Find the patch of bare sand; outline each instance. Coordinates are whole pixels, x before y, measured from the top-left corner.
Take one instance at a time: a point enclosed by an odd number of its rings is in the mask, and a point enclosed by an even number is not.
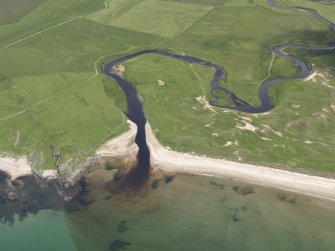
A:
[[[335,201],[335,179],[331,179],[291,172],[283,170],[236,162],[229,161],[221,159],[215,159],[197,156],[189,154],[166,150],[157,140],[152,132],[150,124],[146,123],[147,142],[151,155],[151,161],[153,168],[169,172],[194,174],[212,176],[217,176],[235,179],[254,184],[272,187],[319,197],[330,199]]]
[[[216,115],[217,113],[214,108],[210,105],[208,101],[207,101],[205,96],[200,96],[195,99],[200,103],[204,105],[204,109],[207,109],[215,113]]]
[[[115,138],[108,141],[96,150],[96,157],[101,158],[117,159],[121,161],[123,166],[128,166],[137,161],[138,146],[136,145],[135,140],[136,135],[137,131],[137,127],[134,123],[129,120],[126,121],[129,125],[129,131],[126,132]]]
[[[304,81],[311,81],[315,83],[319,82],[322,83],[320,84],[329,88],[335,88],[334,86],[330,85],[329,84],[329,80],[332,76],[329,72],[327,70],[323,73],[316,71],[312,72],[309,76],[304,79]]]
[[[16,180],[18,178],[27,176],[32,175],[32,170],[28,161],[25,157],[13,158],[15,157],[1,157],[0,155],[0,170],[8,175],[12,181]]]
[[[238,124],[237,123],[236,128],[243,130],[252,131],[250,132],[255,132],[259,129],[258,128],[251,124],[245,121],[241,121],[244,123],[244,126],[240,125],[242,124]]]

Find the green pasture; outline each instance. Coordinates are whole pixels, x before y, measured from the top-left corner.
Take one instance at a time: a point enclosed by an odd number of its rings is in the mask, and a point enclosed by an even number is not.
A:
[[[316,78],[315,82],[311,81],[288,81],[272,88],[270,93],[276,106],[274,110],[266,114],[256,115],[218,109],[210,110],[195,98],[203,96],[210,101],[209,84],[214,72],[210,68],[187,63],[173,59],[155,55],[145,55],[132,60],[125,64],[126,70],[126,78],[135,83],[139,93],[143,100],[145,113],[153,128],[154,132],[163,145],[168,146],[177,151],[194,153],[219,158],[223,157],[236,161],[247,162],[271,166],[279,166],[294,170],[323,174],[332,174],[334,159],[332,152],[335,145],[335,130],[333,126],[335,109],[334,97],[335,93],[335,69],[329,65],[325,55],[315,58],[306,57],[309,63],[318,65],[315,70],[328,76],[327,79]],[[273,68],[277,72],[276,77],[281,72],[284,62],[280,59]],[[237,128],[246,126],[244,121],[256,127],[255,132]],[[166,85],[160,86],[157,80],[163,80]],[[322,85],[323,81],[327,82],[328,86]],[[287,73],[294,74],[289,68]]]
[[[92,156],[97,146],[128,129],[122,112],[126,111],[126,103],[123,93],[116,83],[99,72],[101,63],[142,49],[163,48],[181,52],[220,64],[225,70],[225,79],[222,84],[253,105],[259,104],[258,88],[265,79],[281,76],[293,76],[297,70],[293,64],[278,57],[272,58],[271,47],[284,43],[293,43],[320,46],[335,41],[335,37],[327,26],[307,13],[288,11],[269,7],[265,0],[184,0],[180,1],[128,0],[109,0],[107,10],[104,1],[80,0],[44,0],[27,12],[17,12],[20,17],[0,27],[0,153],[11,155],[27,155],[37,168],[54,168],[54,160],[51,156],[50,143],[60,155],[60,163],[71,169],[80,166],[88,156]],[[256,116],[230,111],[205,109],[199,97],[211,100],[209,82],[214,71],[208,68],[154,55],[148,55],[127,62],[125,77],[134,82],[144,103],[144,110],[159,140],[165,145],[175,150],[273,166],[297,168],[322,172],[333,172],[331,165],[334,161],[330,152],[334,143],[331,107],[332,89],[324,85],[321,79],[307,82],[292,81],[277,86],[269,93],[277,107],[268,114]],[[294,52],[314,64],[316,69],[322,72],[330,70],[331,62],[328,54],[317,57]],[[244,125],[243,119],[257,127],[256,133],[236,128]],[[318,115],[324,108],[330,112],[326,120]],[[334,73],[328,77],[330,85],[334,85]],[[224,95],[219,102],[229,102]],[[164,81],[164,86],[158,85],[158,80]],[[292,121],[294,126],[285,127]]]
[[[71,167],[80,165],[89,156],[93,154],[96,148],[110,138],[118,135],[128,128],[122,114],[115,106],[112,99],[105,94],[102,79],[98,77],[91,79],[92,73],[81,72],[80,74],[53,74],[30,77],[18,77],[12,79],[12,88],[6,91],[2,89],[2,96],[1,103],[6,105],[2,111],[0,121],[0,151],[5,154],[17,155],[28,154],[29,158],[40,168],[53,168],[55,160],[51,158],[51,143],[60,154],[60,163],[72,162]],[[66,86],[67,81],[73,84],[70,86]]]
[[[173,41],[173,47],[188,54],[195,55],[201,58],[209,59],[225,67],[227,75],[227,81],[224,85],[246,101],[254,105],[259,105],[258,93],[258,89],[263,80],[268,77],[268,68],[272,58],[271,47],[283,43],[308,44],[317,46],[335,40],[334,34],[330,33],[327,26],[306,14],[296,13],[286,13],[274,12],[260,6],[255,6],[246,4],[246,6],[218,6],[199,22]]]
[[[303,7],[316,10],[319,14],[323,16],[332,22],[335,23],[335,1],[319,1],[299,0],[276,0],[276,2],[281,5],[279,6],[296,7]]]
[[[38,6],[38,4],[43,0],[0,0],[0,25],[11,23],[15,22]]]
[[[140,1],[136,1],[130,0],[126,1],[122,0],[114,0],[111,4],[109,9],[92,14],[87,17],[91,20],[102,24],[114,26],[135,31],[157,35],[169,38],[172,38],[181,33],[209,12],[213,7],[206,5],[197,5],[174,2],[150,0]]]

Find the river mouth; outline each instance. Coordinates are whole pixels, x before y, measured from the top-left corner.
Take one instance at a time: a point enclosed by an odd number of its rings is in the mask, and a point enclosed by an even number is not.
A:
[[[146,145],[144,124],[146,120],[141,107],[133,96],[128,93],[127,98],[133,109],[128,109],[127,116],[138,125],[139,130],[135,140],[140,149],[137,164],[128,174],[120,174],[116,180],[104,170],[99,169],[88,174],[81,183],[82,191],[73,202],[66,203],[65,210],[72,237],[79,251],[104,250],[178,250],[243,250],[277,250],[293,250],[310,249],[331,250],[334,245],[334,205],[326,201],[275,191],[264,191],[260,188],[227,180],[183,175],[176,176],[167,175],[157,178],[153,178],[150,166],[150,153]],[[44,193],[37,193],[41,187],[30,186],[35,180],[22,179],[24,192],[30,194],[21,201],[8,203],[8,194],[0,206],[1,222],[13,224],[14,214],[19,215],[19,220],[25,219],[29,214],[38,215],[39,211],[49,208],[61,211],[65,205],[48,187]],[[88,244],[78,237],[78,231],[91,240],[92,246],[84,246]],[[1,190],[5,189],[5,178],[0,176]],[[240,108],[248,106],[242,102],[237,102]],[[303,73],[300,78],[307,76]]]

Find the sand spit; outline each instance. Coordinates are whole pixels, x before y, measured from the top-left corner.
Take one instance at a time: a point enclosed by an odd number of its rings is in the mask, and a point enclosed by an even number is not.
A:
[[[335,201],[335,179],[313,176],[265,167],[218,159],[195,156],[190,154],[180,153],[174,151],[170,151],[166,149],[158,142],[153,133],[150,124],[146,123],[147,142],[151,155],[151,162],[153,167],[169,172],[184,173],[213,176],[217,176],[235,179],[254,184],[271,187],[318,197],[326,198]]]
[[[137,131],[137,126],[131,120],[126,120],[129,125],[129,131],[128,131],[113,139],[107,142],[98,148],[96,152],[96,157],[100,159],[106,158],[111,159],[116,159],[122,162],[122,166],[128,166],[132,163],[135,163],[137,160],[138,147],[135,143],[135,139]]]
[[[12,181],[16,180],[18,178],[27,176],[32,175],[32,170],[28,161],[25,157],[16,158],[12,157],[1,157],[0,155],[0,170],[8,175]]]

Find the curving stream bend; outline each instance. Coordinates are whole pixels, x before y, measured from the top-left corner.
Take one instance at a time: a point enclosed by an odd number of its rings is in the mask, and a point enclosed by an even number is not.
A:
[[[132,83],[121,77],[113,71],[114,66],[144,54],[157,54],[188,62],[206,66],[214,69],[215,72],[210,84],[213,100],[220,99],[213,91],[221,91],[228,95],[235,107],[223,106],[216,106],[221,108],[234,109],[242,112],[251,113],[262,113],[271,110],[273,106],[267,93],[271,87],[284,81],[304,79],[310,75],[310,70],[306,63],[295,57],[287,54],[283,51],[286,49],[295,48],[310,50],[322,50],[329,51],[335,49],[335,45],[322,48],[317,48],[308,46],[300,45],[285,44],[274,47],[272,50],[275,55],[285,58],[291,61],[300,68],[300,73],[294,77],[285,77],[264,81],[259,90],[259,98],[262,104],[258,107],[252,106],[241,99],[234,93],[220,85],[224,75],[223,68],[217,64],[186,55],[176,54],[162,50],[155,49],[151,50],[144,50],[131,54],[125,56],[108,63],[103,66],[103,73],[116,80],[124,92],[126,96],[128,107],[127,117],[137,125],[138,129],[135,141],[139,148],[138,158],[138,162],[135,168],[130,172],[131,183],[146,180],[150,172],[150,153],[146,143],[145,128],[146,119],[143,112],[142,107],[137,95],[136,89]],[[328,25],[335,33],[335,24],[318,14],[315,10],[299,7],[287,7],[289,8],[280,7],[272,0],[268,0],[268,4],[274,7],[279,8],[308,12]],[[213,101],[209,104],[215,106]]]

